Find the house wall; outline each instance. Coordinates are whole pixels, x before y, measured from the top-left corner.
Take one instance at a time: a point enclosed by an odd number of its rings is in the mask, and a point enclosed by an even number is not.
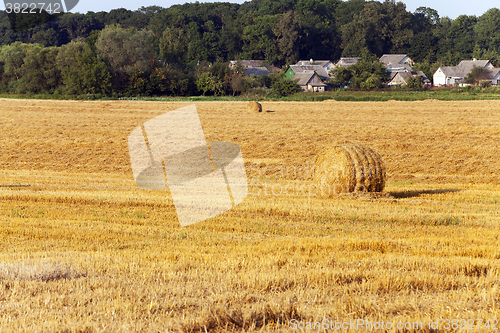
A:
[[[285,77],[289,79],[293,79],[294,75],[295,77],[295,72],[289,67],[286,72],[285,75]]]
[[[399,63],[407,63],[408,65],[413,66],[413,61],[407,56]]]
[[[325,87],[323,86],[317,86],[309,84],[306,86],[302,87],[303,92],[304,91],[317,92],[323,92],[325,91]]]
[[[325,67],[326,72],[329,74],[330,71],[335,68],[335,65],[331,63],[328,63]]]
[[[446,79],[447,79],[444,73],[443,73],[439,68],[433,76],[433,82],[434,86],[442,86],[448,84]]]
[[[446,79],[447,85],[454,85],[458,83],[459,85],[462,81],[463,83],[463,78],[461,77],[449,77]]]
[[[498,83],[500,79],[500,71],[492,80],[492,84],[494,85],[498,85]]]
[[[389,83],[389,85],[405,85],[406,83],[406,82],[398,73]]]

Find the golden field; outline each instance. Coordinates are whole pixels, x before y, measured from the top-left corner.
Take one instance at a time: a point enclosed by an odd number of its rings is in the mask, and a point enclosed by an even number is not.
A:
[[[264,113],[247,113],[246,102],[195,102],[207,141],[233,142],[241,146],[250,185],[250,195],[232,211],[187,227],[180,227],[169,192],[140,190],[134,183],[126,138],[135,127],[156,116],[194,103],[107,101],[94,102],[18,100],[0,99],[0,332],[224,332],[229,331],[336,332],[333,324],[361,320],[384,324],[384,330],[367,325],[338,327],[340,331],[363,332],[461,331],[459,327],[485,331],[500,329],[500,107],[498,101],[344,102],[262,102]],[[338,140],[347,140],[374,148],[386,163],[388,181],[383,195],[343,195],[330,199],[319,199],[309,193],[315,154]],[[397,323],[407,323],[407,328],[397,329]],[[304,325],[323,324],[310,330]],[[429,327],[429,323],[438,321],[438,327]]]

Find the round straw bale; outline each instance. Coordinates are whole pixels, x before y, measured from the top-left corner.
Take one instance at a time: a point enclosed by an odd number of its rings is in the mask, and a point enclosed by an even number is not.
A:
[[[314,165],[314,179],[318,195],[322,197],[331,197],[336,194],[355,192],[382,192],[385,186],[386,176],[386,170],[380,155],[368,147],[345,142],[322,150],[317,156]]]
[[[262,108],[261,104],[255,101],[250,101],[247,106],[247,111],[250,112],[254,113],[255,112],[262,112]]]

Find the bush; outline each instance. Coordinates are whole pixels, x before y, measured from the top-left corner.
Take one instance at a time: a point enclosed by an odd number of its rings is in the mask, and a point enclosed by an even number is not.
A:
[[[272,83],[271,88],[273,90],[273,94],[280,97],[289,96],[301,91],[300,87],[297,83],[297,81],[293,81],[285,78],[280,78]]]
[[[487,80],[482,80],[481,82],[480,80],[479,86],[482,88],[489,88],[491,85],[491,81]]]
[[[422,89],[423,87],[422,79],[421,76],[412,77],[414,76],[410,77],[406,80],[406,82],[407,88],[412,89]]]
[[[360,87],[364,89],[370,89],[381,88],[382,86],[382,82],[380,78],[377,75],[373,74],[371,76],[366,79],[366,81],[362,82],[361,81]]]

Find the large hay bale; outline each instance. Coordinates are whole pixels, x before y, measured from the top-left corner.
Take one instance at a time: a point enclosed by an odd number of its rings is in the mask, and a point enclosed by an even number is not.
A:
[[[262,108],[261,104],[255,101],[250,101],[247,106],[247,111],[250,112],[254,113],[255,112],[262,112]]]
[[[382,192],[385,186],[386,176],[385,167],[380,155],[368,147],[347,142],[323,149],[317,156],[314,165],[314,179],[318,194],[322,197],[330,197],[336,194],[356,192]]]

